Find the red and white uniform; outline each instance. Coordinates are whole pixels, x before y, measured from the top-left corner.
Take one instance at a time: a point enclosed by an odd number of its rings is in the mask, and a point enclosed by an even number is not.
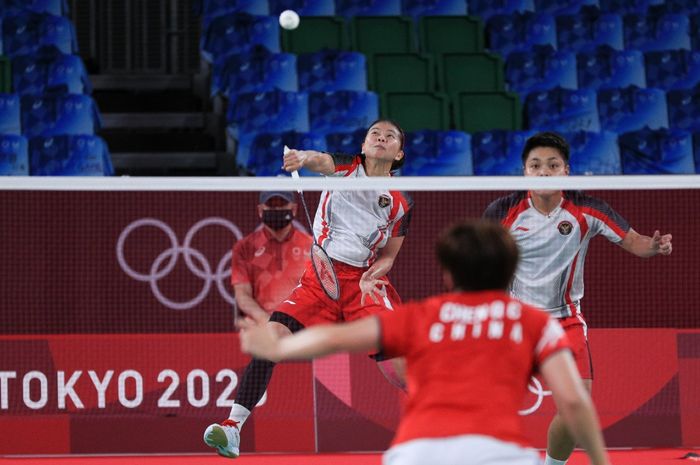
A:
[[[518,411],[521,407],[530,377],[547,357],[560,350],[568,348],[567,337],[558,322],[545,313],[499,291],[447,293],[403,306],[395,312],[380,313],[382,351],[388,356],[405,356],[407,364],[408,402],[394,441],[393,446],[413,440],[471,435],[487,436],[496,440],[526,446],[527,442]]]
[[[314,222],[314,231],[318,241],[331,258],[356,267],[370,267],[376,258],[378,250],[385,246],[390,237],[405,236],[410,222],[410,212],[413,202],[407,194],[397,191],[382,190],[378,191],[324,191],[321,195]],[[331,155],[335,163],[335,172],[332,176],[362,178],[367,177],[361,156]]]
[[[580,300],[584,293],[584,263],[590,240],[600,234],[613,243],[620,243],[625,237],[630,228],[626,220],[603,201],[576,191],[565,191],[558,207],[546,215],[534,208],[529,192],[517,192],[496,200],[485,210],[484,217],[500,221],[511,233],[519,247],[520,259],[510,291],[514,297],[545,310],[560,319],[572,343],[576,360],[583,378],[593,378],[586,338],[587,328],[581,314]]]
[[[350,321],[388,310],[392,310],[401,303],[398,293],[390,283],[385,285],[386,296],[376,305],[369,296],[361,305],[360,277],[376,259],[380,249],[385,246],[389,237],[400,237],[406,235],[411,215],[412,199],[402,192],[383,190],[379,191],[324,191],[321,196],[314,223],[314,231],[319,242],[333,261],[340,288],[340,299],[335,302],[326,296],[309,263],[299,285],[279,307],[279,312],[292,317],[304,327],[329,322]],[[357,177],[367,177],[361,156],[332,155],[335,165],[334,176]],[[284,315],[273,314],[272,321],[289,322]]]
[[[233,247],[232,268],[232,275],[231,280],[233,285],[249,283],[252,287],[253,296],[260,306],[269,312],[273,312],[298,284],[309,260],[312,241],[311,235],[293,226],[289,235],[281,242],[275,239],[264,226],[260,225],[255,231],[238,241]]]

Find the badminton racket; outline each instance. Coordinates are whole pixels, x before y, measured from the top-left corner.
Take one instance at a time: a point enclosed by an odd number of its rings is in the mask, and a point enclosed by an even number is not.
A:
[[[311,261],[316,277],[327,296],[336,302],[340,296],[340,289],[338,281],[333,265],[332,261],[324,249],[317,241],[306,201],[302,189],[298,188],[297,190],[310,228],[313,239],[313,243],[310,251]],[[301,180],[297,170],[291,172],[291,176],[297,180]],[[283,154],[286,154],[291,150],[285,145]]]

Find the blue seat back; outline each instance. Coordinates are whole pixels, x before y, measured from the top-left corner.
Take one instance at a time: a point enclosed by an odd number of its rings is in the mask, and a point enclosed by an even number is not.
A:
[[[232,13],[215,18],[204,32],[200,46],[203,58],[211,63],[215,61],[216,57],[234,53],[246,52],[256,45],[262,45],[272,52],[280,52],[280,29],[277,18],[272,16],[255,16],[242,13]]]
[[[624,24],[625,46],[629,49],[635,49],[643,51],[690,49],[690,36],[689,31],[690,23],[688,15],[670,13],[657,16],[644,14],[631,14],[624,17]]]
[[[497,15],[488,20],[486,29],[489,48],[503,55],[516,51],[526,51],[535,45],[549,45],[556,49],[557,44],[556,29],[556,22],[552,15],[545,13],[522,12],[509,15]]]
[[[647,127],[653,129],[668,128],[669,126],[665,91],[656,88],[642,89],[633,86],[623,89],[610,89],[598,91],[598,109],[602,128],[618,133],[632,132]]]
[[[638,87],[647,87],[645,75],[645,62],[643,52],[636,50],[615,50],[607,46],[602,46],[591,52],[580,52],[577,57],[578,81],[579,87],[598,89],[613,88],[620,88],[634,85]]]
[[[269,0],[270,15],[278,15],[285,10],[294,10],[301,16],[335,16],[336,13],[335,0]]]
[[[467,0],[404,0],[402,3],[402,15],[410,16],[415,19],[424,16],[463,16],[467,15]]]
[[[566,134],[565,136],[570,145],[570,174],[575,175],[618,175],[622,174],[620,153],[617,141],[617,134],[609,131],[593,132],[580,131],[574,133]]]
[[[379,106],[377,93],[372,92],[336,91],[334,92],[314,92],[309,95],[309,119],[311,130],[325,134],[336,132],[349,132],[362,128],[367,129],[372,122],[379,118]]]
[[[468,15],[480,17],[484,22],[488,21],[492,17],[501,15],[508,16],[518,13],[531,12],[535,10],[535,6],[533,0],[468,0]]]
[[[326,135],[327,150],[332,153],[336,153],[353,154],[361,152],[361,146],[364,141],[368,128],[360,128],[349,132],[331,133]]]
[[[557,31],[557,41],[559,50],[570,50],[578,52],[585,51],[594,51],[598,46],[606,45],[616,50],[621,50],[625,48],[623,30],[623,20],[621,15],[614,13],[601,13],[597,7],[585,7],[579,12],[564,15],[556,17]]]
[[[212,94],[219,92],[228,96],[230,102],[235,103],[236,95],[241,93],[260,92],[279,90],[290,92],[298,91],[297,66],[297,56],[289,53],[274,53],[259,49],[254,52],[246,52],[228,56],[223,65],[218,79],[212,79]]]
[[[535,11],[548,13],[556,16],[563,15],[573,15],[580,12],[584,7],[591,6],[598,6],[598,0],[568,0],[563,2],[560,0],[534,0],[535,7]]]
[[[507,58],[505,68],[506,79],[511,90],[524,94],[536,91],[547,90],[558,87],[569,89],[577,89],[576,55],[569,51],[557,51],[550,46],[535,46],[531,51],[523,52],[513,52]]]
[[[253,0],[203,0],[201,13],[202,17],[202,27],[205,31],[213,20],[221,16],[234,13],[245,13],[251,15],[257,15],[262,16],[270,14],[267,1]]]
[[[523,175],[522,151],[528,138],[534,135],[537,131],[516,131],[494,130],[474,133],[472,137],[472,150],[473,170],[475,175],[501,176],[510,175]]]
[[[668,111],[671,127],[696,132],[700,132],[700,87],[696,87],[695,89],[675,90],[667,92]]]
[[[425,130],[412,132],[406,135],[406,142],[404,150],[407,161],[401,169],[401,174],[407,176],[413,175],[428,176],[465,176],[473,174],[471,145],[471,136],[461,131],[448,131]]]
[[[299,54],[297,67],[300,90],[310,92],[320,92],[345,90],[352,91],[367,91],[367,68],[365,55],[357,52],[339,51],[329,51]]]
[[[21,175],[29,175],[29,169],[28,146],[27,140],[23,136],[15,135],[6,135],[0,134],[0,175],[10,175],[14,176]]]
[[[358,16],[397,16],[401,15],[401,0],[336,0],[336,14],[348,18]]]
[[[40,176],[102,176],[106,174],[110,174],[111,166],[105,166],[105,145],[100,139],[93,136],[74,136],[63,135],[59,136],[37,137],[29,141],[30,174]]]
[[[21,135],[21,108],[20,97],[16,94],[8,94],[0,93],[0,134],[9,135]]]
[[[282,133],[263,133],[256,135],[251,144],[250,155],[247,166],[248,170],[258,176],[265,176],[288,175],[281,167],[282,163],[283,149],[285,145],[291,148],[303,150],[326,151],[326,143],[325,139],[322,135],[310,133],[301,133],[294,131],[289,131]],[[301,175],[318,175],[310,170],[303,169],[299,171]]]
[[[620,135],[618,140],[620,148],[623,172],[625,174],[695,174],[695,165],[693,155],[693,145],[691,133],[681,130],[668,130],[664,129],[658,130],[645,129]]]
[[[658,87],[667,90],[692,88],[700,83],[700,50],[669,50],[665,51],[648,52],[645,54],[646,68],[646,77],[649,87]]]
[[[600,130],[600,122],[597,105],[596,92],[592,89],[585,89],[573,90],[557,88],[547,91],[533,93],[527,96],[525,104],[525,111],[528,122],[528,127],[532,129],[551,130],[562,132],[591,131],[595,132]]]

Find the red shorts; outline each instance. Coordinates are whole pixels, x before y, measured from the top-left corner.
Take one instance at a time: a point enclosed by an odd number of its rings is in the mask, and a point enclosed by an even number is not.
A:
[[[392,310],[401,303],[400,297],[394,288],[390,283],[385,286],[386,294],[385,298],[378,297],[379,304],[374,303],[369,295],[365,299],[365,304],[361,305],[361,293],[359,285],[360,278],[367,268],[360,268],[334,261],[334,268],[339,282],[340,292],[340,297],[338,301],[334,301],[326,295],[316,277],[310,261],[300,281],[300,285],[295,288],[287,299],[277,308],[277,312],[283,313],[292,317],[305,327],[325,323],[332,323],[355,320],[384,311]]]
[[[593,379],[593,373],[592,362],[589,350],[587,338],[587,326],[584,319],[581,315],[574,315],[574,316],[558,319],[566,334],[570,342],[572,351],[580,376],[584,379]]]

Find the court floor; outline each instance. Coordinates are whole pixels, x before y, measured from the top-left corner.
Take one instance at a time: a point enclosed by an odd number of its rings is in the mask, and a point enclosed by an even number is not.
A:
[[[381,455],[373,453],[347,453],[345,454],[256,454],[244,455],[233,461],[214,455],[153,455],[89,456],[56,456],[36,457],[0,456],[0,465],[141,465],[207,465],[231,463],[238,465],[381,465]],[[611,461],[615,465],[659,465],[670,464],[681,465],[685,463],[700,463],[700,449],[635,449],[631,450],[610,450]],[[582,465],[590,463],[583,452],[576,451],[567,465]],[[690,452],[699,456],[682,460]]]

